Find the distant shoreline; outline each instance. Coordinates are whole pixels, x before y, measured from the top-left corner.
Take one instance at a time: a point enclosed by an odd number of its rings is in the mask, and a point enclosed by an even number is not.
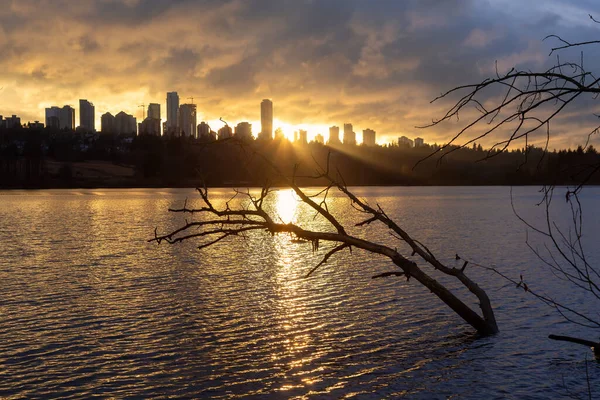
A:
[[[0,187],[0,191],[30,191],[53,190],[92,190],[115,189],[197,189],[200,185],[192,186],[185,185],[181,186],[147,186],[142,185],[138,186],[73,186],[23,187]],[[372,184],[348,185],[348,187],[538,187],[545,184],[535,184],[448,184]],[[254,185],[241,185],[230,184],[232,185],[206,186],[210,189],[224,189],[241,188],[260,189],[262,186]],[[290,186],[280,185],[272,185],[271,189],[288,189]],[[324,185],[300,185],[304,188],[320,188]],[[554,187],[568,187],[574,185],[562,184],[555,184]],[[590,184],[585,187],[600,187],[600,185],[594,184]]]

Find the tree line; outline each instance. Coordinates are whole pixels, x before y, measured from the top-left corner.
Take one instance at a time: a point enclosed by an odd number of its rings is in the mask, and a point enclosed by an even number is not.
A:
[[[179,137],[167,138],[154,136],[112,135],[57,132],[46,129],[0,130],[0,187],[183,187],[196,186],[200,178],[210,186],[261,186],[268,175],[261,166],[245,156],[243,147],[237,140],[213,141]],[[572,185],[588,178],[589,184],[600,184],[600,175],[592,173],[594,167],[600,163],[600,156],[592,145],[571,150],[550,151],[530,145],[526,148],[499,149],[486,149],[475,143],[470,147],[427,145],[414,148],[391,145],[369,147],[365,146],[326,145],[314,142],[303,145],[282,139],[265,141],[254,140],[254,146],[282,170],[297,170],[299,182],[303,183],[303,176],[310,176],[315,161],[322,162],[330,156],[330,163],[347,185]],[[75,174],[77,164],[99,161],[132,168],[131,177],[99,180]]]

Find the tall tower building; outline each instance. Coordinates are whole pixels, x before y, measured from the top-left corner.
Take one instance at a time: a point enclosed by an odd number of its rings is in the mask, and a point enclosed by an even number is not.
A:
[[[161,135],[161,119],[160,104],[156,103],[150,103],[148,107],[147,114],[147,118],[142,122],[143,128],[143,132],[159,136]]]
[[[179,108],[179,122],[178,127],[182,135],[187,137],[192,136],[190,137],[196,138],[197,127],[196,104],[182,104]]]
[[[111,134],[115,133],[115,118],[109,111],[101,116],[101,132],[104,134]]]
[[[120,134],[131,134],[135,135],[137,132],[137,123],[136,118],[132,115],[127,114],[122,111],[115,115],[115,123],[114,127],[115,133]]]
[[[46,127],[60,129],[60,114],[61,110],[58,106],[53,106],[45,109],[45,123]]]
[[[353,128],[352,124],[348,123],[344,125],[344,132],[343,143],[347,145],[356,145],[356,135],[354,131],[353,132]]]
[[[161,119],[160,104],[156,103],[150,103],[148,107],[147,114],[147,118],[155,119],[159,120]]]
[[[174,135],[178,135],[178,124],[179,118],[178,114],[179,110],[179,97],[177,92],[167,92],[167,119],[166,123],[167,131],[166,133]]]
[[[232,129],[229,125],[225,125],[225,126],[219,129],[218,132],[218,140],[222,140],[230,138],[233,136]]]
[[[337,126],[333,126],[329,128],[329,139],[328,143],[331,144],[340,144],[339,129],[339,127]]]
[[[260,137],[264,139],[273,139],[273,105],[272,101],[268,99],[264,99],[261,103],[261,132]]]
[[[95,109],[94,105],[90,102],[84,99],[79,99],[80,113],[80,127],[88,132],[95,132]]]
[[[375,146],[376,144],[376,133],[374,130],[370,129],[366,129],[364,130],[363,131],[363,145],[368,146]]]
[[[65,130],[69,130],[71,131],[75,129],[75,109],[68,105],[64,105],[60,111],[59,118],[60,129]]]
[[[298,142],[301,144],[307,144],[308,142],[308,135],[306,130],[304,130],[300,129],[298,132]]]
[[[209,137],[211,132],[210,126],[205,122],[203,120],[197,127],[197,132],[198,138],[201,138],[205,139]]]
[[[239,122],[235,128],[235,135],[238,139],[247,140],[253,139],[252,138],[252,124],[251,124],[247,122]]]

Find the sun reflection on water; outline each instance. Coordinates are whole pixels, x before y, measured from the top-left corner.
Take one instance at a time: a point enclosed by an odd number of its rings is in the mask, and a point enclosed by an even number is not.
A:
[[[291,396],[294,392],[313,385],[319,381],[319,375],[313,364],[323,353],[315,351],[314,335],[314,328],[309,324],[311,311],[306,300],[307,281],[302,279],[307,259],[303,258],[306,244],[297,242],[289,235],[276,235],[273,258],[276,268],[274,279],[276,294],[275,307],[277,311],[277,345],[272,347],[271,360],[286,366],[277,390],[281,392],[286,392]],[[300,201],[292,189],[278,190],[273,202],[273,210],[282,223],[298,223],[301,216]]]
[[[296,217],[298,205],[298,200],[293,190],[291,189],[286,189],[284,190],[280,190],[276,192],[276,196],[275,209],[277,215],[281,220],[284,224],[296,222]]]

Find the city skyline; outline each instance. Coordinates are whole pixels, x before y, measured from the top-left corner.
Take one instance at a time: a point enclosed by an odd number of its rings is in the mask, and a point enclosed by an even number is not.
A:
[[[175,2],[99,0],[73,5],[60,0],[49,3],[27,0],[10,2],[0,13],[0,42],[2,74],[0,78],[0,114],[7,115],[19,114],[24,121],[43,120],[45,108],[69,104],[75,108],[79,99],[90,99],[96,107],[96,127],[103,113],[123,111],[142,120],[141,104],[160,103],[164,121],[167,110],[164,93],[172,91],[196,96],[197,118],[216,127],[220,117],[227,121],[249,121],[257,128],[261,121],[255,105],[267,97],[277,100],[274,128],[282,127],[288,137],[297,129],[307,130],[310,138],[319,133],[326,135],[330,125],[353,121],[358,138],[366,128],[378,131],[378,143],[392,142],[397,136],[426,136],[430,142],[444,143],[453,135],[453,124],[422,131],[416,128],[444,114],[448,103],[429,104],[439,93],[457,85],[476,82],[511,67],[540,70],[556,61],[547,55],[556,43],[542,38],[553,33],[572,41],[594,38],[600,27],[587,17],[596,10],[592,2],[551,1],[524,5],[514,0],[481,3],[456,0],[448,2],[362,2],[358,1],[298,2]],[[579,145],[595,121],[587,113],[594,103],[582,102],[571,112],[556,120],[552,147],[565,148]],[[60,40],[47,30],[55,24],[63,25]],[[595,54],[586,54],[586,64],[594,65]]]
[[[166,99],[167,119],[163,121],[161,113],[161,103],[154,103],[139,105],[142,114],[139,119],[133,114],[128,114],[122,110],[114,115],[109,111],[102,113],[96,113],[94,104],[85,99],[79,99],[79,110],[67,105],[62,107],[52,106],[45,109],[44,126],[70,130],[81,129],[88,132],[114,133],[116,115],[121,114],[133,119],[133,122],[122,123],[119,127],[137,125],[136,134],[171,135],[180,136],[183,132],[186,136],[199,137],[198,129],[201,123],[209,127],[216,133],[220,128],[213,129],[211,125],[220,127],[224,124],[223,120],[200,121],[197,117],[197,108],[195,104],[179,104],[179,94],[175,92],[166,92]],[[241,123],[247,123],[251,126],[260,126],[260,130],[251,133],[254,138],[273,139],[276,130],[282,132],[287,139],[295,142],[299,137],[303,137],[306,142],[314,141],[330,143],[332,128],[338,128],[332,143],[343,143],[353,145],[364,143],[369,145],[397,143],[398,138],[387,135],[388,140],[384,142],[377,142],[376,133],[373,129],[367,128],[358,134],[362,139],[357,141],[357,134],[354,130],[352,123],[343,123],[350,130],[346,133],[352,136],[351,140],[342,141],[339,137],[339,127],[335,126],[326,128],[322,126],[310,125],[312,129],[310,133],[305,125],[275,124],[273,100],[269,99],[263,99],[260,104],[260,121],[235,121],[234,125]],[[363,140],[366,131],[369,136],[367,143]],[[23,125],[29,122],[34,123],[34,121],[22,121]],[[267,136],[263,135],[266,126]],[[65,118],[73,122],[66,123]],[[74,117],[79,115],[79,121]],[[170,124],[169,116],[173,119]],[[181,129],[185,125],[188,129]]]

